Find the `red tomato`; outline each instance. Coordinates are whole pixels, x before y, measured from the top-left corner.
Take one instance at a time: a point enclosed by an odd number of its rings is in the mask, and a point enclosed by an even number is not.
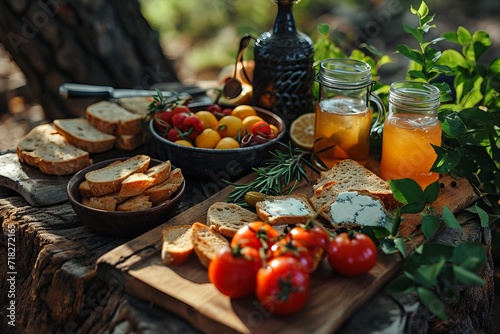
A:
[[[156,112],[155,112],[153,116],[153,125],[155,129],[159,134],[163,134],[167,132],[171,127],[171,125],[168,120],[170,119],[170,116],[167,114],[168,112],[164,110]]]
[[[271,135],[272,134],[272,130],[271,129],[270,124],[264,121],[258,121],[251,127],[251,131],[255,136],[260,135],[266,137]]]
[[[256,248],[257,249],[262,248],[266,251],[270,249],[273,244],[279,239],[280,233],[276,230],[270,225],[266,223],[262,222],[251,222],[238,230],[231,240],[231,245],[235,246],[239,245],[241,248],[248,247]]]
[[[351,231],[347,233],[341,233],[332,240],[328,248],[328,261],[331,267],[340,274],[348,277],[361,275],[367,273],[375,266],[377,259],[377,251],[374,242],[367,236],[361,233]]]
[[[310,292],[310,275],[303,269],[298,260],[290,257],[281,257],[270,260],[266,268],[258,269],[256,292],[257,298],[264,308],[271,313],[281,315],[290,314],[298,311],[304,307],[308,299]]]
[[[300,241],[294,239],[289,235],[288,235],[276,243],[271,247],[271,258],[286,257],[291,257],[297,259],[308,273],[312,273],[316,268],[318,264],[321,257],[321,253],[314,254],[310,252],[308,248],[303,245]]]
[[[297,225],[289,232],[293,239],[299,241],[306,247],[307,247],[313,256],[318,256],[322,258],[326,257],[328,246],[330,243],[330,236],[326,230],[316,225],[309,225],[299,226]]]
[[[259,250],[248,247],[241,249],[238,247],[225,247],[210,263],[208,269],[208,278],[221,293],[232,298],[239,298],[248,296],[254,293],[256,286],[256,279],[258,270],[262,267],[262,261],[259,255]]]

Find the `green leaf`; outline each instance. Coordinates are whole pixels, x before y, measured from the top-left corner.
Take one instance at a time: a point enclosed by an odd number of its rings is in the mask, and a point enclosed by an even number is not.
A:
[[[489,67],[489,71],[492,73],[496,74],[500,74],[500,58],[496,58],[490,63]]]
[[[458,37],[456,32],[446,32],[442,34],[441,33],[441,37],[445,39],[445,40],[449,42],[458,44]]]
[[[451,210],[445,205],[443,208],[442,218],[446,225],[452,228],[458,229],[462,228],[461,227],[458,221]]]
[[[485,246],[476,242],[464,241],[457,245],[453,253],[453,263],[467,269],[472,271],[476,271],[480,269],[486,262],[486,251]]]
[[[423,215],[421,223],[422,227],[422,231],[426,239],[428,239],[435,233],[439,226],[439,219],[436,217],[432,215]]]
[[[469,67],[463,55],[459,52],[455,50],[451,49],[447,49],[442,52],[441,56],[438,60],[437,63],[442,65],[446,65],[452,68],[455,68],[459,66],[465,68]]]
[[[475,209],[480,219],[480,223],[481,227],[485,228],[489,226],[489,216],[487,212],[480,207],[479,208],[477,201],[474,206]]]
[[[420,285],[429,288],[437,286],[437,279],[439,275],[445,264],[445,259],[441,258],[438,262],[433,264],[427,265],[420,265],[417,269],[414,274],[414,281]]]
[[[446,321],[449,319],[446,313],[445,306],[439,298],[432,290],[422,287],[418,287],[417,290],[420,299],[429,311],[431,311],[434,315],[438,316],[441,320]]]
[[[460,45],[465,46],[466,46],[471,43],[472,37],[469,31],[465,28],[461,26],[459,26],[457,30],[457,39]]]
[[[420,30],[417,29],[409,26],[405,24],[403,24],[403,27],[404,31],[414,36],[421,45],[423,42],[423,36]]]
[[[440,189],[439,181],[435,181],[427,186],[424,191],[423,195],[425,204],[431,204],[437,199],[439,195]]]
[[[427,5],[424,1],[422,1],[418,9],[417,13],[420,18],[426,18],[429,13],[429,9]]]
[[[392,295],[397,294],[403,294],[410,293],[415,291],[412,280],[405,276],[400,276],[388,284],[385,290],[388,293]]]
[[[324,36],[328,36],[329,35],[330,27],[328,24],[320,23],[317,26],[317,30],[319,33],[320,34]]]
[[[456,150],[452,148],[445,148],[433,145],[433,147],[438,156],[431,169],[431,171],[443,174],[448,173],[459,165],[461,161],[461,157],[460,153]]]
[[[485,281],[479,276],[475,273],[468,270],[462,267],[454,265],[453,267],[453,271],[458,282],[462,284],[464,284],[468,286],[479,286],[484,285]]]
[[[398,252],[397,248],[395,246],[393,239],[385,238],[380,240],[380,249],[386,254],[393,254]]]
[[[389,180],[388,182],[395,198],[405,206],[401,207],[401,212],[406,213],[419,213],[425,208],[423,191],[416,181],[412,179],[408,178],[403,178],[405,179]]]
[[[426,77],[425,73],[420,70],[411,70],[407,72],[409,73],[407,74],[411,77],[409,78],[417,78],[422,79],[426,81],[427,81],[427,77]]]
[[[422,66],[426,65],[425,64],[422,54],[416,50],[413,49],[408,46],[404,45],[398,45],[397,47],[397,51],[411,60],[414,61]]]
[[[406,251],[405,242],[403,238],[395,238],[394,240],[394,244],[396,248],[401,254],[404,257],[406,257]]]

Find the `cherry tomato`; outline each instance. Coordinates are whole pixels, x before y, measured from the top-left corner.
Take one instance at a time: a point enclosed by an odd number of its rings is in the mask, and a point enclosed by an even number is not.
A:
[[[311,253],[315,257],[319,255],[320,259],[326,257],[328,246],[330,243],[330,236],[327,231],[320,227],[316,225],[311,224],[307,224],[302,226],[294,226],[290,232],[291,237],[295,240],[300,241],[304,246],[308,248]]]
[[[290,257],[278,257],[270,261],[266,267],[258,270],[257,275],[256,295],[258,300],[267,311],[274,314],[283,315],[295,313],[304,307],[309,297],[310,291],[310,276],[308,272],[304,270],[297,259]]]
[[[226,247],[220,251],[216,257],[210,263],[208,269],[208,278],[221,293],[232,298],[239,298],[248,296],[254,293],[256,286],[257,272],[262,266],[262,261],[259,255],[259,250],[248,247],[244,248],[234,247]]]
[[[287,235],[286,237],[280,240],[271,247],[271,258],[286,257],[291,257],[297,259],[304,268],[308,273],[312,273],[316,268],[319,262],[321,255],[319,252],[317,255],[311,253],[308,248],[303,245],[300,241],[291,238],[291,235]]]
[[[238,230],[231,240],[231,245],[234,246],[238,245],[243,248],[244,247],[250,247],[258,249],[262,247],[266,253],[278,239],[280,237],[280,233],[276,230],[269,224],[262,222],[251,222]]]
[[[256,122],[251,128],[251,132],[255,135],[260,135],[266,137],[271,135],[272,133],[271,127],[270,126],[268,122],[262,121],[258,121],[260,122]]]
[[[166,139],[170,141],[175,142],[175,141],[185,139],[181,137],[179,131],[175,128],[170,128],[167,133]]]
[[[153,125],[155,129],[159,134],[163,134],[167,133],[171,126],[167,119],[171,118],[167,115],[167,111],[163,110],[161,111],[155,112],[153,116]]]
[[[359,232],[350,231],[341,233],[332,240],[328,247],[328,262],[333,269],[342,275],[348,277],[361,275],[367,273],[375,266],[377,259],[377,251],[374,242],[367,236]]]
[[[161,119],[168,123],[172,125],[172,117],[177,114],[182,113],[189,113],[190,111],[189,107],[188,107],[184,105],[178,105],[170,109],[168,109],[160,112],[161,114]]]

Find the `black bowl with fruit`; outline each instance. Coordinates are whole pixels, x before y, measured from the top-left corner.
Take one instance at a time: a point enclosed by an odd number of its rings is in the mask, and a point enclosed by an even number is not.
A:
[[[282,119],[270,111],[261,108],[248,105],[230,106],[220,106],[216,104],[192,105],[175,104],[158,108],[150,113],[151,118],[148,122],[148,148],[150,156],[162,160],[170,160],[172,164],[182,169],[184,175],[206,179],[221,180],[234,180],[250,172],[252,168],[262,165],[265,159],[269,158],[270,152],[278,148],[279,142],[286,134],[286,126]]]

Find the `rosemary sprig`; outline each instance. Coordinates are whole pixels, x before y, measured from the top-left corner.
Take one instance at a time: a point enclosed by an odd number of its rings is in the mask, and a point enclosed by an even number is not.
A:
[[[277,149],[271,152],[272,157],[265,162],[263,166],[252,169],[257,173],[256,179],[247,184],[241,184],[226,182],[234,187],[233,191],[228,195],[227,201],[242,205],[246,205],[244,198],[246,193],[250,191],[256,191],[270,196],[280,195],[287,190],[289,194],[293,191],[300,180],[304,180],[308,181],[306,171],[303,166],[308,166],[313,170],[318,172],[314,165],[310,161],[311,152],[305,151],[291,145],[291,143],[286,144],[280,143],[285,149],[283,150]]]

